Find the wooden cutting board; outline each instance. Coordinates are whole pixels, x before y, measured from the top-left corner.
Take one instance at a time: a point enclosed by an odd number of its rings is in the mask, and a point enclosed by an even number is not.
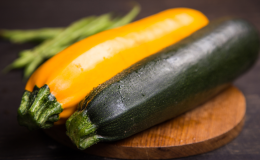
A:
[[[241,91],[234,87],[231,87],[226,90],[211,100],[195,109],[184,114],[176,118],[163,123],[123,140],[111,143],[100,143],[82,151],[91,154],[106,157],[128,159],[166,159],[189,156],[207,152],[220,147],[229,142],[237,136],[241,130],[243,125],[246,108],[245,99]],[[75,147],[65,133],[65,125],[60,125],[44,131],[51,137],[63,144],[76,149]]]

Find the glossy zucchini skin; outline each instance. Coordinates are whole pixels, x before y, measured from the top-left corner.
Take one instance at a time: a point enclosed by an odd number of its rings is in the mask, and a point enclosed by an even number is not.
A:
[[[259,48],[259,39],[256,30],[246,21],[239,19],[225,19],[212,22],[207,26],[201,29],[182,41],[138,62],[103,84],[93,90],[80,104],[78,111],[73,114],[66,124],[67,128],[67,133],[79,149],[84,149],[100,141],[113,141],[122,139],[144,130],[150,127],[177,116],[195,107],[211,98],[229,86],[232,81],[251,67],[257,59]]]

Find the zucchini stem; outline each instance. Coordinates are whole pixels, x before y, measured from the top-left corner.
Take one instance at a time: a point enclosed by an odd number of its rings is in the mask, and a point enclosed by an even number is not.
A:
[[[36,86],[35,86],[32,92],[26,91],[23,93],[21,104],[18,110],[18,121],[20,125],[25,126],[30,130],[36,129],[39,128],[49,128],[53,126],[53,123],[59,120],[59,115],[63,110],[61,106],[61,105],[51,93],[49,87],[45,85],[40,88]]]
[[[67,120],[66,125],[67,131],[66,133],[77,147],[82,150],[83,150],[99,142],[102,138],[101,136],[97,135],[96,134],[97,127],[93,124],[91,122],[87,114],[87,110],[83,110],[85,111],[77,111]]]

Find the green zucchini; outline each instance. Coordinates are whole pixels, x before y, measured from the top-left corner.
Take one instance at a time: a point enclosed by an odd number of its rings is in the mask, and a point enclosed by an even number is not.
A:
[[[248,22],[238,19],[223,19],[211,23],[182,41],[138,62],[93,90],[84,100],[80,102],[78,109],[68,120],[66,124],[67,130],[67,134],[79,149],[84,149],[98,142],[116,141],[130,136],[162,122],[177,116],[195,107],[211,98],[229,86],[232,81],[251,67],[257,59],[259,47],[259,39],[256,30]]]

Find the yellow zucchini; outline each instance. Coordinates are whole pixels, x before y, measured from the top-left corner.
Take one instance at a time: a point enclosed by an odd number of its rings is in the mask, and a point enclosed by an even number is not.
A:
[[[21,105],[18,111],[18,120],[20,124],[26,126],[31,129],[39,127],[44,128],[48,128],[52,126],[54,122],[61,124],[74,112],[78,103],[94,88],[108,80],[133,64],[157,52],[170,45],[175,43],[188,36],[197,30],[208,24],[208,19],[200,12],[192,9],[184,8],[176,8],[167,10],[121,27],[105,31],[80,41],[67,48],[50,59],[36,70],[27,82],[22,100]]]

